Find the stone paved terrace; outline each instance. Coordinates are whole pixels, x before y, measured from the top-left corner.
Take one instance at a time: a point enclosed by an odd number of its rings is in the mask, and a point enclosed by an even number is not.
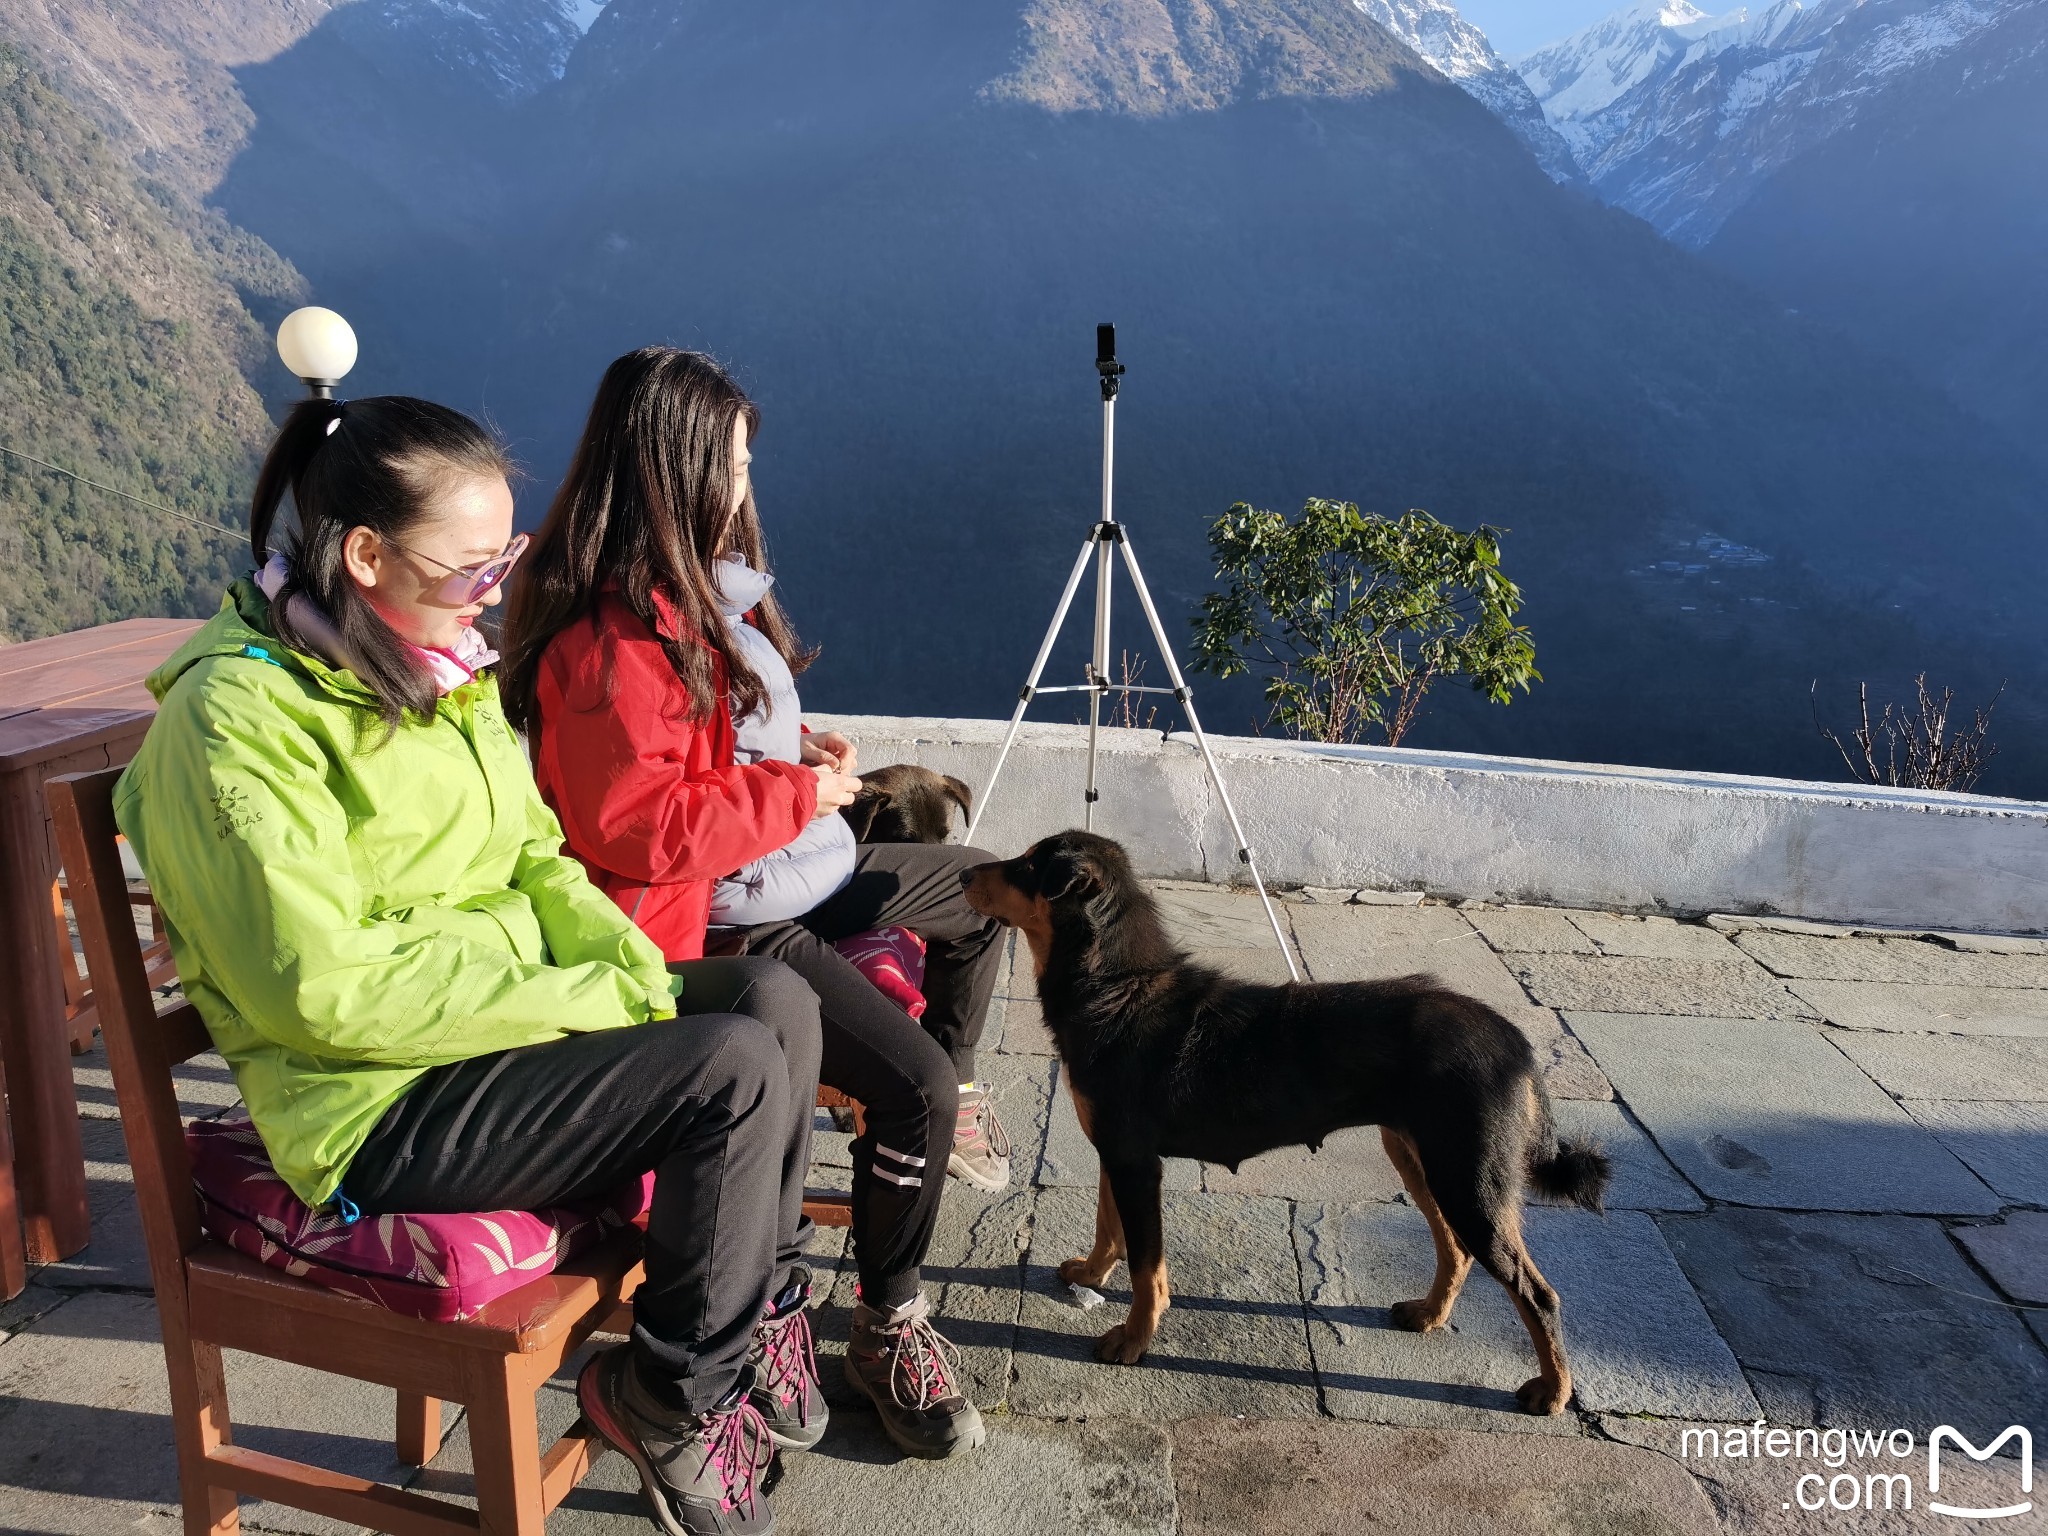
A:
[[[1228,1170],[1172,1165],[1166,1197],[1174,1305],[1143,1368],[1097,1366],[1086,1347],[1124,1300],[1084,1312],[1052,1275],[1090,1233],[1095,1169],[1014,955],[991,1020],[983,1066],[1017,1144],[1017,1186],[997,1198],[952,1186],[927,1275],[993,1430],[986,1453],[945,1465],[903,1462],[837,1383],[852,1282],[837,1233],[816,1250],[835,1281],[816,1313],[837,1417],[823,1449],[790,1459],[776,1501],[788,1536],[1027,1536],[1247,1532],[1663,1532],[2048,1528],[2048,1482],[2031,1516],[1980,1523],[1927,1515],[1925,1437],[1946,1422],[1981,1442],[2014,1422],[2048,1438],[2048,942],[1859,931],[1747,918],[1688,923],[1547,908],[1425,904],[1419,897],[1313,890],[1289,898],[1283,912],[1309,975],[1334,980],[1430,970],[1501,1008],[1532,1038],[1564,1126],[1604,1137],[1618,1168],[1607,1216],[1533,1208],[1530,1247],[1563,1296],[1578,1393],[1565,1415],[1537,1421],[1514,1412],[1511,1389],[1533,1372],[1530,1346],[1498,1287],[1475,1277],[1447,1332],[1420,1338],[1388,1327],[1388,1304],[1426,1288],[1431,1244],[1368,1129]],[[88,1056],[78,1071],[99,1236],[76,1261],[48,1267],[0,1315],[0,1529],[36,1532],[170,1532],[179,1528],[161,1356],[105,1064]],[[244,1443],[393,1478],[390,1394],[234,1356],[229,1372]],[[1745,1426],[1910,1430],[1915,1454],[1847,1465],[1912,1476],[1914,1513],[1806,1514],[1791,1506],[1799,1473],[1844,1473],[1810,1459],[1682,1455],[1687,1428]],[[1161,893],[1180,935],[1203,959],[1254,978],[1285,974],[1254,897],[1216,887],[1165,885]],[[629,1469],[609,1456],[550,1523],[557,1533],[645,1531]],[[2014,1502],[2019,1470],[2011,1446],[1987,1465],[1950,1455],[1939,1497],[1976,1508]],[[200,1059],[185,1079],[191,1113],[216,1114],[233,1102],[225,1071]],[[415,1485],[461,1493],[467,1445],[453,1408],[447,1448]],[[252,1529],[319,1532],[333,1523],[256,1503],[243,1512]],[[542,1408],[557,1426],[573,1414],[565,1385]],[[844,1139],[826,1136],[820,1160],[843,1165]]]

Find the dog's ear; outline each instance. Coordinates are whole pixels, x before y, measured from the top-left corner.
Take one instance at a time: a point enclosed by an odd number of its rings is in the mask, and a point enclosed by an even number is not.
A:
[[[957,804],[964,815],[972,818],[973,792],[967,784],[953,776],[942,776],[941,780],[946,794]]]
[[[1049,901],[1083,898],[1097,894],[1103,889],[1102,874],[1091,859],[1070,849],[1056,848],[1046,852],[1038,862],[1039,895]]]
[[[866,841],[877,818],[890,802],[889,794],[869,786],[863,786],[850,805],[842,808],[841,814],[851,826],[857,842]]]

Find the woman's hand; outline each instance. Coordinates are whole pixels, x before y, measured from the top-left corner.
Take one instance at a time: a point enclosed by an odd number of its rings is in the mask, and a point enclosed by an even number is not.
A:
[[[844,775],[854,775],[857,771],[857,747],[837,731],[803,735],[800,745],[800,758],[803,765],[812,766],[826,763]]]
[[[859,779],[839,772],[828,761],[810,765],[818,780],[817,805],[813,819],[825,817],[852,803],[862,786]]]

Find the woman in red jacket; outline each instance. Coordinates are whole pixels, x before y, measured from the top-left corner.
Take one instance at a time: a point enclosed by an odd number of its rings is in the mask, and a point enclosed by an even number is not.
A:
[[[903,1450],[938,1457],[982,1443],[980,1415],[960,1390],[954,1350],[932,1328],[920,1278],[948,1168],[989,1189],[1008,1184],[1007,1146],[973,1074],[973,1055],[996,979],[998,925],[966,906],[960,872],[989,856],[968,848],[913,845],[855,846],[835,814],[856,792],[854,746],[835,733],[799,736],[793,677],[808,661],[771,595],[747,470],[758,411],[718,365],[698,354],[650,347],[617,359],[602,380],[583,437],[511,599],[501,684],[509,717],[530,738],[539,786],[591,876],[674,961],[702,954],[714,913],[722,946],[783,960],[818,992],[824,1045],[820,1077],[865,1105],[865,1132],[853,1142],[853,1246],[860,1279],[846,1371]],[[836,952],[833,941],[897,924],[927,941],[927,1012],[921,1026]]]

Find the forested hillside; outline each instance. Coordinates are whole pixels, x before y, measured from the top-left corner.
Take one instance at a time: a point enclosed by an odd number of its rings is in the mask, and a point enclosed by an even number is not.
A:
[[[0,455],[0,639],[13,640],[137,614],[209,612],[233,566],[246,557],[240,545],[26,463],[20,453],[57,463],[90,478],[205,519],[237,524],[269,422],[252,378],[276,382],[263,325],[293,299],[297,275],[266,246],[165,184],[141,176],[23,52],[0,40],[0,444],[17,452]]]

